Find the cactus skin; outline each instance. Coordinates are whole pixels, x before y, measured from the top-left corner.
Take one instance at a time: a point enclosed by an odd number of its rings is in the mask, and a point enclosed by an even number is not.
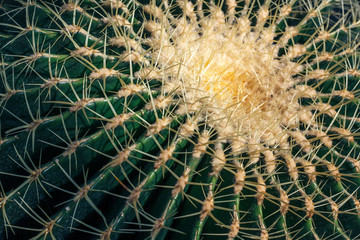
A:
[[[358,108],[360,87],[359,30],[355,3],[330,1],[261,1],[179,2],[175,3],[120,1],[39,1],[3,1],[0,11],[1,78],[0,199],[0,239],[294,239],[360,239],[360,205],[357,191],[360,185],[359,137],[360,119]],[[241,55],[228,59],[232,52],[243,54],[249,46],[257,51],[242,57],[238,68],[232,67]],[[227,33],[233,31],[242,49],[229,49],[230,39]],[[209,58],[222,56],[231,66],[219,70],[223,63]],[[274,85],[264,88],[264,79]],[[222,38],[210,39],[215,34],[223,34]],[[270,56],[263,66],[260,60]],[[267,102],[279,104],[270,108]],[[271,55],[266,49],[272,49],[276,53]],[[204,48],[190,49],[197,44]],[[259,92],[270,97],[260,98]],[[289,65],[297,64],[290,72]],[[200,83],[194,91],[193,83]],[[234,88],[242,90],[233,94]],[[194,79],[188,79],[195,72]]]

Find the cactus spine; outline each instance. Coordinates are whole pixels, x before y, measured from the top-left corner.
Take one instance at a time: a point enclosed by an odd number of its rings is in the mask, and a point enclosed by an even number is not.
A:
[[[360,185],[359,90],[360,73],[358,4],[354,1],[312,0],[242,0],[200,1],[40,0],[14,1],[4,0],[0,9],[0,44],[1,48],[0,121],[1,127],[0,150],[0,238],[9,239],[295,239],[360,239],[360,203],[357,191]]]

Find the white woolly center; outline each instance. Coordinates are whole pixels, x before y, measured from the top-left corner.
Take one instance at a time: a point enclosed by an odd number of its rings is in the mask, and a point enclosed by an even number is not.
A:
[[[301,114],[301,107],[298,103],[299,91],[295,89],[296,81],[292,76],[302,70],[300,65],[291,61],[290,52],[279,58],[278,52],[281,45],[274,42],[275,33],[273,26],[263,27],[264,21],[259,21],[260,26],[250,27],[250,21],[245,17],[239,18],[233,24],[225,21],[223,14],[218,8],[213,8],[209,16],[203,16],[198,20],[188,20],[184,17],[174,20],[160,14],[162,18],[155,21],[148,21],[145,25],[147,30],[151,32],[151,38],[147,40],[153,49],[151,59],[157,59],[159,65],[162,69],[162,78],[171,79],[164,83],[178,90],[185,98],[186,103],[191,104],[196,102],[201,103],[197,111],[203,110],[204,114],[214,122],[214,126],[218,126],[224,136],[234,136],[234,130],[241,135],[246,135],[246,132],[260,133],[256,136],[244,136],[247,141],[251,138],[256,138],[258,142],[271,127],[272,137],[281,133],[281,125],[291,126],[297,123]],[[264,19],[266,11],[264,10],[259,12]]]

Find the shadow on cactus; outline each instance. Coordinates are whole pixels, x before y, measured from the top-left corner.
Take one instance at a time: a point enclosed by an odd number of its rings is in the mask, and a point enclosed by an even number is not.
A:
[[[311,0],[222,1],[143,1],[95,0],[70,1],[40,0],[16,1],[4,0],[0,9],[1,82],[0,87],[0,121],[1,127],[0,150],[0,239],[299,239],[360,239],[360,197],[357,191],[360,185],[360,147],[359,84],[360,76],[358,4],[354,1]]]

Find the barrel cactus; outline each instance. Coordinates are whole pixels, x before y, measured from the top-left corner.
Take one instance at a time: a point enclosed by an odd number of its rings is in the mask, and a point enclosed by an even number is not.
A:
[[[58,0],[3,0],[0,9],[1,82],[0,87],[0,239],[296,239],[360,239],[360,197],[357,191],[360,185],[360,136],[359,94],[360,86],[359,16],[360,9],[356,1],[314,0],[212,0],[208,1]]]

